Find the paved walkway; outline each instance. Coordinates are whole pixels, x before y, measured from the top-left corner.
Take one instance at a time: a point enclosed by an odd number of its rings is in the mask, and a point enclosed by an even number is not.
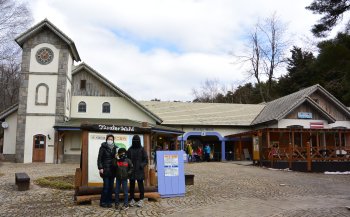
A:
[[[59,165],[49,164],[21,164],[5,163],[0,166],[0,216],[100,216],[221,216],[285,216],[289,217],[310,216],[323,216],[327,217],[338,216],[350,216],[350,211],[344,207],[350,205],[350,175],[330,175],[270,170],[251,166],[245,166],[229,163],[198,163],[186,164],[185,171],[195,174],[195,186],[187,186],[186,197],[162,199],[158,202],[146,202],[143,208],[130,208],[127,212],[101,208],[98,205],[98,201],[94,201],[91,205],[75,205],[73,201],[73,191],[54,190],[37,186],[32,183],[30,191],[18,192],[14,183],[14,173],[26,171],[33,181],[38,177],[73,174],[78,164],[63,164]]]

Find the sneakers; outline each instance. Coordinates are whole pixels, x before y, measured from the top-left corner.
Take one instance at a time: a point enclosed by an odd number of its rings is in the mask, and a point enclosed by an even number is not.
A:
[[[135,206],[136,203],[134,199],[131,199],[130,203],[129,201],[129,206],[131,207]]]
[[[142,199],[140,200],[136,203],[137,208],[138,207],[143,207],[143,200]]]
[[[128,209],[130,207],[127,205],[123,205],[121,208],[121,210],[125,210],[124,211]]]

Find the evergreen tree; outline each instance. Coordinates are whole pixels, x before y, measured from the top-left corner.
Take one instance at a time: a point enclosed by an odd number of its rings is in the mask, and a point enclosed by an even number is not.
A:
[[[312,31],[314,35],[318,37],[322,37],[326,36],[329,31],[343,18],[343,14],[349,10],[350,8],[350,0],[314,0],[306,9],[310,10],[315,14],[322,14],[323,16],[318,22],[318,23],[313,26]]]

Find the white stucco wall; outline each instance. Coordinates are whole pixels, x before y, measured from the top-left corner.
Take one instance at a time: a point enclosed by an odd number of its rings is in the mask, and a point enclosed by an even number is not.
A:
[[[17,123],[17,112],[14,112],[5,119],[5,122],[7,122],[9,126],[7,129],[4,129],[4,139],[3,154],[15,154],[16,150],[16,141]]]
[[[56,47],[50,44],[46,43],[41,43],[43,44],[40,44],[31,49],[30,67],[29,70],[31,72],[44,72],[57,73],[58,71],[59,51]],[[54,57],[51,63],[44,65],[41,64],[36,61],[36,56],[35,56],[38,50],[43,47],[47,47],[50,48],[53,52],[54,53]]]
[[[68,57],[68,61],[67,76],[66,83],[65,98],[66,99],[65,104],[65,116],[69,118],[70,118],[71,102],[72,93],[71,89],[72,83],[71,84],[72,78],[72,68],[73,60],[71,55],[69,53]],[[69,100],[68,97],[68,90],[69,92]],[[67,105],[68,103],[68,107]]]
[[[64,154],[69,155],[80,155],[81,153],[81,151],[79,150],[72,150],[72,143],[79,144],[80,149],[81,147],[81,142],[82,144],[81,137],[81,131],[68,131],[70,132],[66,132],[64,138]]]
[[[69,53],[68,56],[68,62],[67,75],[70,80],[72,80],[72,74],[73,60],[71,55]]]
[[[32,161],[33,147],[33,136],[37,134],[42,134],[46,136],[46,144],[45,163],[53,163],[54,157],[54,128],[53,128],[55,121],[55,117],[53,116],[27,116],[26,119],[25,139],[24,158],[24,163],[31,163]],[[48,139],[47,135],[50,135],[51,139],[52,140]]]
[[[294,125],[300,125],[304,127],[305,128],[310,128],[310,122],[323,122],[324,126],[324,128],[331,128],[328,123],[327,121],[323,120],[319,120],[301,119],[283,119],[278,122],[278,128],[286,128],[287,126]]]
[[[345,127],[349,129],[350,129],[350,121],[337,121],[334,123],[328,125],[332,128],[335,127]]]
[[[113,119],[128,119],[143,122],[155,123],[155,121],[149,116],[137,107],[122,97],[114,97],[80,96],[73,96],[71,106],[71,118],[90,118]],[[86,104],[87,110],[86,108],[86,113],[78,113],[78,104],[83,100]],[[105,102],[109,102],[111,106],[110,113],[102,113],[102,104]]]
[[[27,110],[27,113],[50,113],[52,114],[56,112],[56,102],[57,80],[57,76],[55,75],[29,75],[28,88]],[[49,86],[49,90],[48,105],[35,105],[36,88],[39,83],[43,83]]]
[[[65,109],[65,116],[69,118],[70,118],[71,106],[72,91],[71,90],[71,82],[67,79],[66,78],[66,82],[67,86],[66,84],[65,99],[65,105],[64,103]],[[68,93],[69,91],[69,95]]]

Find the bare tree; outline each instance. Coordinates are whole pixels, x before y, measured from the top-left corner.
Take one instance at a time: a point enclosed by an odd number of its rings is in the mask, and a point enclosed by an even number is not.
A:
[[[32,17],[30,12],[26,4],[22,2],[20,3],[14,0],[0,0],[0,91],[0,112],[8,107],[13,104],[17,102],[18,94],[18,90],[20,66],[21,49],[14,41],[15,37],[26,30],[32,21]]]
[[[257,23],[254,28],[253,31],[249,32],[246,44],[245,45],[245,50],[244,50],[242,55],[238,55],[234,56],[239,59],[237,63],[242,64],[247,64],[248,68],[246,72],[248,73],[248,77],[254,77],[259,86],[259,90],[261,98],[263,102],[265,101],[264,92],[262,88],[261,82],[262,78],[262,73],[260,69],[262,68],[263,54],[261,46],[262,44],[260,37],[259,29],[260,29],[259,23]]]
[[[286,25],[280,21],[274,12],[270,17],[266,18],[262,22],[258,21],[253,28],[247,35],[247,39],[245,43],[245,47],[241,55],[232,55],[238,59],[236,63],[245,65],[248,67],[246,71],[248,73],[248,77],[254,77],[258,86],[261,99],[262,102],[270,99],[270,94],[272,87],[273,80],[275,77],[276,70],[285,62],[285,53],[287,52],[289,43],[286,39]],[[266,80],[267,88],[264,88],[264,80]]]
[[[216,79],[211,80],[207,79],[201,84],[199,90],[195,89],[192,89],[192,94],[195,96],[196,100],[196,101],[203,102],[208,102],[212,103],[216,102],[216,98],[220,92],[219,87],[219,81]]]
[[[275,12],[269,17],[264,20],[262,24],[259,24],[259,28],[262,34],[263,40],[261,47],[261,50],[263,54],[263,68],[266,75],[268,79],[267,84],[266,95],[269,100],[272,87],[272,81],[275,77],[276,70],[280,67],[287,61],[285,56],[290,43],[286,38],[286,24],[282,23],[277,16]]]

